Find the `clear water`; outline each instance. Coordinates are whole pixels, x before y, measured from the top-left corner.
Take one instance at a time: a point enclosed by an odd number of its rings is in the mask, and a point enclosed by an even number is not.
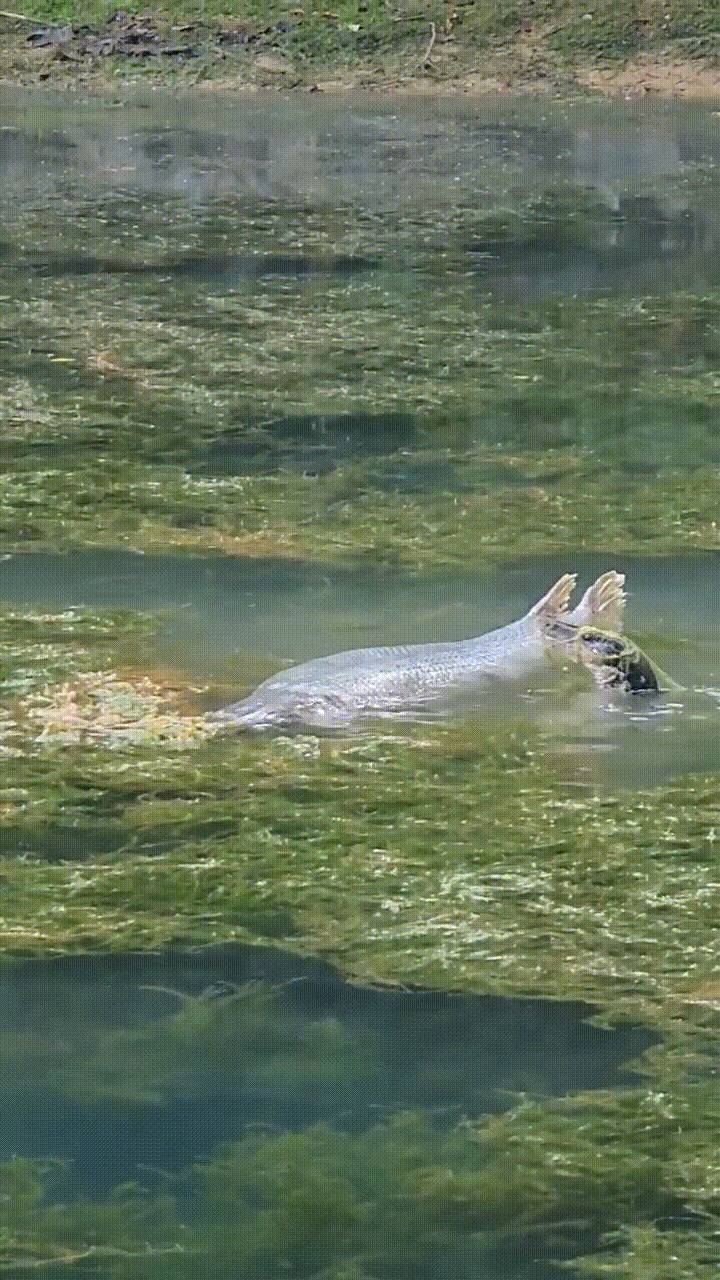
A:
[[[100,455],[167,462],[228,474],[234,449],[239,474],[288,469],[317,475],[350,458],[371,466],[362,481],[385,490],[471,489],[492,476],[456,463],[458,451],[489,443],[535,452],[571,444],[596,449],[604,463],[632,471],[720,459],[711,393],[718,357],[716,290],[720,231],[717,123],[711,107],[560,105],[545,100],[415,101],[410,111],[376,99],[308,99],[299,107],[279,98],[207,103],[152,95],[113,109],[6,94],[0,101],[0,155],[4,176],[0,294],[17,309],[15,323],[0,329],[0,365],[11,381],[9,447],[17,464],[88,463]],[[117,364],[115,377],[97,368],[102,356]]]
[[[14,963],[0,972],[4,1033],[36,1035],[38,1068],[20,1081],[5,1053],[0,1087],[6,1100],[0,1159],[18,1154],[69,1159],[74,1189],[101,1195],[148,1164],[176,1170],[254,1127],[293,1129],[324,1121],[339,1129],[361,1131],[398,1110],[427,1109],[438,1127],[449,1128],[464,1117],[505,1109],[503,1091],[548,1096],[631,1081],[634,1076],[621,1068],[652,1042],[651,1034],[639,1029],[603,1030],[584,1021],[592,1011],[580,1005],[365,988],[348,984],[329,967],[279,951],[238,947],[192,953]],[[183,994],[237,1015],[231,1043],[222,1043],[216,1032],[216,1056],[199,1040],[174,1062],[147,1052],[154,1032],[158,1039],[181,1008]],[[233,1009],[231,995],[253,981],[270,986],[269,1016],[282,1040],[266,1032],[266,1044],[253,1044],[240,998]],[[323,1023],[337,1030],[336,1061],[311,1056],[313,1039]],[[133,1055],[133,1031],[147,1034],[146,1057]],[[117,1031],[116,1060],[102,1054],[102,1044]],[[48,1076],[47,1054],[55,1058]]]
[[[578,784],[577,759],[589,784],[653,785],[689,772],[720,768],[720,625],[715,606],[720,586],[720,565],[713,555],[653,559],[588,556],[528,559],[472,575],[408,575],[213,557],[154,557],[90,551],[62,556],[9,556],[0,562],[0,599],[13,603],[60,608],[85,605],[161,611],[155,656],[159,665],[174,664],[196,679],[220,677],[236,686],[239,695],[284,665],[344,649],[383,644],[454,640],[476,635],[519,617],[560,574],[572,567],[586,585],[610,564],[628,575],[628,630],[681,687],[658,696],[618,697],[602,702],[589,691],[563,699],[549,677],[510,691],[502,702],[479,708],[478,732],[482,732],[482,713],[532,720],[554,728],[558,747],[572,762],[573,786]]]
[[[12,551],[0,558],[0,601],[17,607],[93,605],[162,612],[148,664],[244,691],[282,664],[361,645],[464,638],[518,617],[561,572],[577,569],[584,584],[609,566],[627,572],[629,631],[683,688],[657,698],[613,701],[535,684],[492,712],[546,725],[570,786],[652,786],[695,770],[720,770],[720,566],[716,554],[580,554],[535,555],[526,540],[502,569],[489,566],[482,548],[465,548],[467,569],[416,572],[380,567],[393,557],[349,554],[346,569],[300,553],[296,560],[223,558],[201,543],[214,518],[182,485],[233,479],[267,480],[315,496],[316,551],[342,505],[417,502],[422,540],[433,542],[433,506],[530,489],[539,474],[554,493],[599,479],[637,520],[626,540],[635,547],[655,519],[638,486],[720,464],[717,388],[720,368],[720,134],[715,107],[563,105],[529,99],[398,103],[356,98],[198,100],[151,95],[113,104],[0,95],[3,235],[0,247],[0,482],[0,538]],[[66,1206],[39,1233],[56,1247],[73,1213],[72,1239],[91,1240],[101,1212],[133,1220],[120,1253],[43,1261],[44,1274],[193,1278],[340,1280],[541,1280],[559,1274],[550,1261],[593,1245],[575,1226],[513,1252],[448,1218],[417,1255],[388,1231],[363,1271],[346,1262],[353,1249],[319,1252],[320,1223],[311,1185],[306,1210],[318,1238],[279,1248],[295,1186],[281,1180],[291,1156],[273,1142],[320,1123],[304,1165],[350,1183],[357,1200],[404,1219],[400,1173],[359,1140],[379,1125],[399,1153],[410,1139],[392,1126],[408,1108],[426,1117],[413,1168],[461,1163],[475,1175],[483,1164],[471,1139],[451,1156],[442,1144],[460,1122],[509,1107],[518,1093],[551,1096],[627,1083],[621,1066],[650,1042],[646,1032],[589,1027],[585,1007],[353,988],[324,967],[276,952],[237,949],[196,954],[39,961],[0,970],[0,1160],[28,1157],[48,1165],[46,1207]],[[140,546],[143,522],[163,519],[165,531],[197,533],[196,555],[157,556],[105,550],[46,551],[90,541],[109,519],[118,545]],[[107,849],[91,796],[71,855]],[[275,1249],[242,1251],[272,1217]]]
[[[147,1197],[170,1189],[178,1198],[178,1215],[190,1232],[210,1212],[232,1229],[231,1207],[207,1205],[183,1183],[189,1168],[217,1160],[220,1145],[299,1132],[320,1125],[361,1142],[363,1134],[395,1124],[403,1113],[418,1112],[438,1143],[467,1118],[503,1110],[513,1096],[547,1097],[580,1089],[614,1087],[636,1079],[624,1066],[652,1042],[650,1033],[628,1027],[609,1032],[586,1022],[590,1010],[580,1005],[363,988],[344,983],[329,967],[278,951],[237,947],[190,953],[16,963],[0,970],[0,1103],[3,1112],[0,1161],[19,1157],[67,1162],[49,1201],[82,1198],[103,1202],[133,1181],[145,1188]],[[429,1250],[422,1267],[438,1278],[467,1273],[460,1263]],[[486,1257],[484,1275],[523,1275],[523,1260]],[[393,1275],[391,1244],[378,1239],[379,1276]],[[241,1274],[264,1280],[269,1273],[263,1261],[248,1259]],[[553,1265],[536,1258],[532,1275],[556,1275]],[[257,1195],[247,1188],[249,1224]]]

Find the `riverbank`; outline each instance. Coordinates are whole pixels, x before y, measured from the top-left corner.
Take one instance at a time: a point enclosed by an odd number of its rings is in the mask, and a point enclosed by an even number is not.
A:
[[[447,93],[465,95],[524,90],[556,94],[597,93],[630,96],[654,95],[706,99],[720,95],[720,31],[713,5],[700,0],[690,8],[676,4],[621,5],[597,4],[589,12],[587,4],[567,0],[560,15],[557,4],[493,6],[468,0],[456,6],[434,4],[404,12],[378,4],[344,3],[330,10],[288,9],[262,2],[218,9],[188,4],[154,6],[151,14],[112,10],[106,5],[81,6],[72,0],[38,1],[0,15],[0,82],[25,85],[47,85],[107,93],[129,84],[195,86],[224,91],[271,89],[319,92],[368,89],[408,94]]]

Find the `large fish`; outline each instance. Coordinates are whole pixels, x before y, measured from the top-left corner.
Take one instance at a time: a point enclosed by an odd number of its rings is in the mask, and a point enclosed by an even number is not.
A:
[[[345,651],[299,664],[265,680],[250,696],[211,715],[215,723],[247,730],[305,729],[316,732],[340,730],[366,717],[420,713],[458,695],[479,693],[500,681],[517,680],[543,668],[554,650],[586,664],[599,684],[617,687],[629,692],[659,688],[651,662],[621,633],[625,601],[624,576],[612,570],[598,577],[574,610],[569,606],[577,575],[565,573],[522,618],[475,638],[453,642],[375,647]]]

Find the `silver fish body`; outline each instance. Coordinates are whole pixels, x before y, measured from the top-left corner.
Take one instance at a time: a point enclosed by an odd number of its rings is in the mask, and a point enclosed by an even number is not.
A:
[[[543,667],[550,648],[559,643],[550,636],[550,624],[560,620],[575,626],[587,623],[618,626],[624,603],[623,576],[612,572],[599,577],[574,611],[569,610],[569,600],[576,576],[564,575],[523,618],[478,637],[453,642],[375,647],[350,650],[306,662],[270,677],[246,698],[214,714],[214,722],[251,730],[304,728],[330,731],[350,725],[356,719],[375,715],[412,714],[459,693],[487,688],[495,682],[519,679]]]

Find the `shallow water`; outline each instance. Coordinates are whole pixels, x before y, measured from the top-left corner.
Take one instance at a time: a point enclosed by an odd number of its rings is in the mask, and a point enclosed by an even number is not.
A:
[[[363,1130],[394,1111],[427,1109],[438,1127],[449,1128],[463,1117],[504,1109],[503,1090],[547,1096],[629,1082],[636,1077],[620,1069],[654,1040],[644,1029],[601,1030],[584,1021],[592,1011],[579,1005],[364,988],[346,983],[329,967],[278,951],[255,948],[215,948],[207,952],[14,963],[0,972],[5,1033],[34,1033],[57,1055],[40,1105],[40,1078],[19,1080],[5,1054],[0,1086],[13,1105],[4,1125],[0,1155],[60,1156],[72,1160],[74,1184],[89,1194],[136,1175],[141,1163],[176,1169],[254,1127],[297,1129],[323,1120],[349,1132]],[[185,1059],[152,1056],[151,1041],[183,1007],[183,995],[216,1004],[218,1023],[214,1033],[198,1031],[196,1044],[189,1038]],[[271,1026],[259,1044],[252,1042],[239,990],[252,981],[271,984],[261,1003]],[[331,1026],[337,1041],[324,1061],[314,1042],[322,1025]],[[119,1031],[114,1054],[104,1058],[97,1046],[114,1031]],[[224,1044],[218,1030],[223,1017],[231,1023],[234,1009],[237,1025],[226,1033],[238,1043]],[[133,1062],[133,1031],[145,1030],[147,1042]],[[47,1072],[47,1058],[38,1045],[39,1076]]]
[[[419,1112],[438,1142],[466,1117],[505,1109],[512,1094],[546,1096],[631,1082],[634,1077],[621,1067],[653,1042],[649,1033],[627,1027],[609,1033],[583,1021],[590,1011],[580,1005],[365,989],[344,983],[330,968],[277,951],[226,947],[205,952],[12,964],[0,973],[3,1025],[0,1034],[0,1092],[4,1116],[0,1146],[0,1162],[19,1157],[69,1162],[50,1201],[83,1196],[102,1202],[121,1184],[136,1179],[148,1196],[170,1190],[178,1197],[178,1215],[190,1232],[210,1212],[231,1225],[230,1206],[203,1204],[199,1193],[181,1182],[187,1166],[216,1159],[219,1145],[261,1137],[270,1144],[284,1133],[300,1133],[323,1123],[339,1142],[397,1123],[401,1113]],[[423,1273],[439,1278],[466,1273],[462,1263],[430,1244],[418,1264]],[[377,1240],[378,1275],[392,1275],[392,1242]],[[251,1251],[241,1274],[263,1278],[271,1272]],[[499,1271],[489,1260],[486,1275],[523,1275],[522,1259]],[[248,1209],[251,1235],[253,1192],[248,1191]],[[272,1246],[282,1258],[282,1240]]]
[[[631,1136],[615,1091],[571,1140],[552,1110],[476,1142],[476,1117],[514,1107],[519,1092],[545,1097],[623,1085],[622,1063],[649,1043],[647,1032],[588,1027],[585,1006],[359,989],[318,965],[260,949],[36,962],[0,972],[0,1265],[12,1271],[181,1279],[296,1275],[304,1280],[546,1280],[553,1265],[630,1220],[646,1230],[717,1208],[699,1171],[718,1124],[683,1098],[685,1058],[701,1073],[679,995],[698,996],[709,1043],[717,933],[711,905],[716,825],[712,787],[671,791],[670,780],[720,771],[720,654],[717,468],[720,463],[720,146],[716,105],[566,104],[517,98],[399,103],[359,97],[212,99],[149,94],[113,104],[0,94],[3,234],[0,249],[0,603],[7,606],[0,706],[25,738],[4,737],[0,837],[9,883],[1,925],[12,949],[237,936],[329,949],[355,973],[420,975],[434,985],[595,995],[673,1022],[673,1060],[647,1094],[661,1112],[646,1185],[626,1173],[656,1119]],[[114,670],[168,677],[177,688],[240,694],[285,664],[350,647],[463,638],[515,619],[564,571],[578,570],[582,586],[610,566],[627,573],[629,632],[682,687],[657,697],[599,699],[575,672],[530,682],[492,705],[461,708],[468,729],[436,740],[329,744],[194,744],[122,736],[137,707],[129,684],[93,703]],[[104,739],[71,735],[76,690],[108,716]],[[113,608],[156,615],[151,640],[104,618]],[[86,604],[100,619],[22,616]],[[574,1188],[587,1197],[578,1225]]]
[[[477,574],[421,576],[334,570],[279,562],[252,562],[221,558],[168,558],[95,552],[62,556],[9,556],[0,562],[0,601],[58,609],[86,605],[162,611],[152,655],[158,665],[177,665],[192,679],[221,678],[236,685],[239,695],[282,666],[328,653],[378,644],[419,643],[460,639],[479,634],[517,618],[569,567],[579,573],[581,590],[609,565],[627,573],[629,632],[681,688],[654,695],[598,697],[589,678],[579,678],[580,692],[562,694],[550,672],[469,709],[483,733],[483,716],[529,720],[554,730],[555,747],[572,761],[573,786],[597,784],[653,785],[689,772],[720,768],[720,625],[715,608],[720,582],[720,564],[714,555],[647,559],[620,556],[528,559]]]
[[[301,110],[275,97],[204,104],[152,95],[116,110],[6,95],[0,99],[0,148],[6,177],[0,291],[17,318],[0,332],[0,369],[9,379],[7,402],[14,465],[90,464],[98,455],[230,471],[226,443],[237,441],[236,474],[286,468],[311,475],[340,463],[373,461],[372,472],[353,479],[381,492],[468,489],[501,483],[464,455],[480,443],[534,452],[573,445],[595,449],[604,462],[632,470],[719,461],[712,378],[719,359],[717,269],[720,228],[717,129],[712,107],[564,105],[521,99],[414,103],[407,112],[378,100],[306,100]],[[393,420],[413,423],[398,433],[386,428]]]

